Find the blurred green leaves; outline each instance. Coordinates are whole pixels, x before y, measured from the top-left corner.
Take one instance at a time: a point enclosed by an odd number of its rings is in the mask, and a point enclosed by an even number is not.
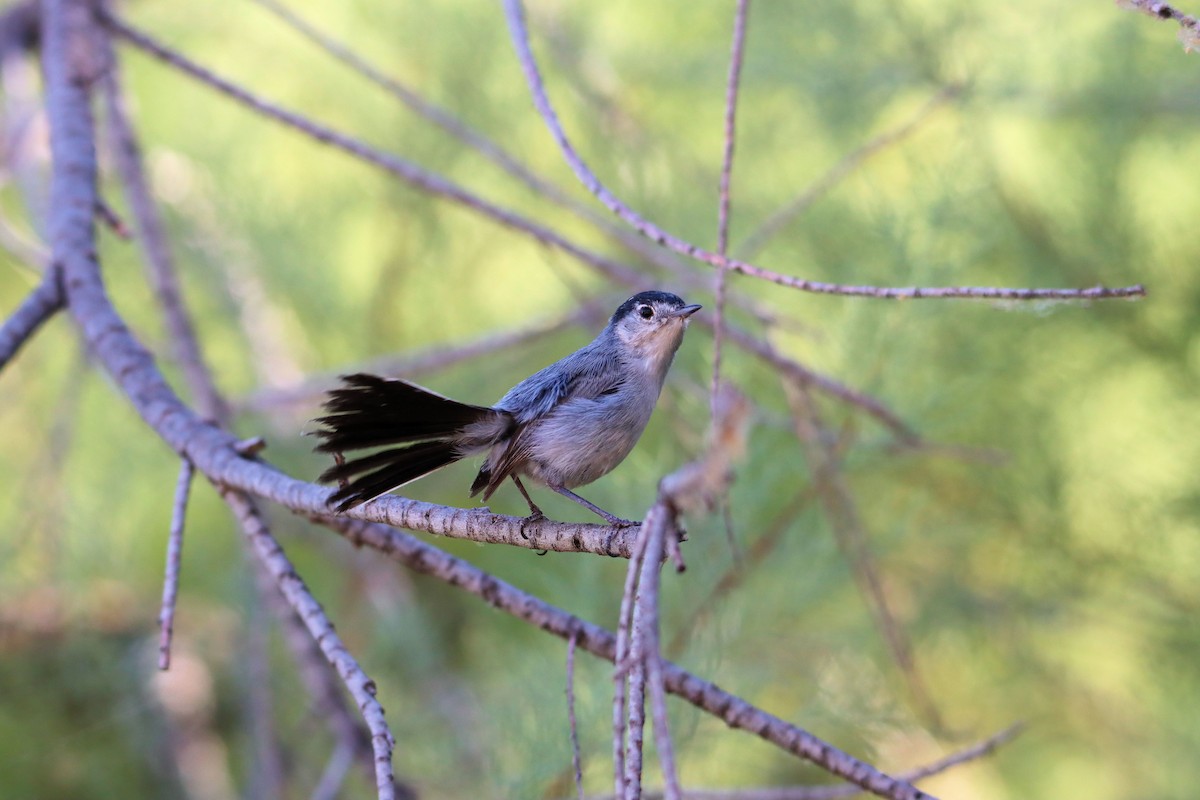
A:
[[[1183,55],[1169,27],[1105,4],[907,2],[755,5],[751,11],[733,188],[733,245],[850,151],[901,123],[947,84],[964,85],[962,97],[932,113],[912,135],[875,155],[778,235],[756,260],[781,272],[850,283],[1053,286],[1146,283],[1146,300],[1079,306],[870,301],[808,296],[737,278],[732,284],[804,326],[776,337],[785,352],[888,403],[937,447],[901,453],[872,421],[823,399],[821,408],[847,443],[843,467],[887,587],[948,730],[929,731],[918,717],[817,503],[801,504],[765,556],[731,591],[706,600],[733,564],[718,515],[689,522],[688,573],[666,577],[665,641],[701,607],[678,660],[721,685],[889,769],[904,770],[1024,718],[1031,731],[995,758],[930,782],[944,797],[1190,797],[1199,778],[1200,638],[1196,635],[1200,450],[1200,238],[1193,235],[1200,199],[1193,168],[1200,153],[1200,61]],[[626,292],[559,254],[263,120],[137,53],[121,52],[153,178],[171,226],[188,302],[220,386],[232,395],[420,346],[449,343],[557,317],[596,292],[618,301]],[[153,639],[174,469],[172,457],[88,363],[60,318],[0,376],[0,562],[0,719],[29,721],[0,726],[0,762],[14,797],[176,795],[170,754],[146,747],[163,718],[141,650]],[[562,690],[564,646],[452,590],[403,574],[294,519],[277,518],[276,532],[379,688],[399,743],[397,771],[431,796],[540,796],[569,769]],[[622,199],[666,229],[706,246],[714,243],[722,100],[732,8],[621,1],[599,4],[532,4],[529,22],[552,96],[585,158]],[[135,5],[133,21],[252,90],[423,165],[609,254],[629,257],[559,205],[545,202],[317,51],[256,5],[232,1],[197,6]],[[582,198],[530,104],[495,4],[353,4],[298,3],[296,9]],[[234,786],[247,786],[254,768],[235,656],[250,597],[232,522],[211,491],[199,486],[189,514],[177,635],[215,686],[211,727]],[[736,538],[747,552],[810,481],[775,373],[734,349],[725,367],[761,406],[731,500]],[[656,479],[694,454],[703,438],[711,340],[694,326],[649,432],[627,463],[586,492],[599,505],[633,516],[650,503]],[[594,622],[613,623],[623,564],[437,541],[455,553]],[[812,770],[681,705],[671,705],[685,784],[723,787],[822,779]],[[464,401],[490,402],[520,378],[584,343],[594,331],[581,329],[421,380]],[[272,643],[280,731],[305,794],[328,756],[281,644]],[[102,259],[115,302],[176,378],[134,248],[105,234]],[[577,691],[589,791],[607,786],[608,671],[581,659]],[[240,417],[239,433],[268,435],[267,457],[294,475],[314,477],[324,465],[301,434],[316,408]],[[405,489],[420,499],[465,506],[470,464]],[[14,308],[31,285],[29,271],[0,254],[0,311]],[[30,230],[16,185],[0,196],[5,213]],[[549,513],[575,519],[576,508],[539,495]],[[499,493],[495,509],[520,514],[520,498]],[[369,796],[369,786],[355,773],[346,796]]]

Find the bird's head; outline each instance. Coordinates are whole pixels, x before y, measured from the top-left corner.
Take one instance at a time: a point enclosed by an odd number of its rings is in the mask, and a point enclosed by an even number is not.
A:
[[[627,360],[641,363],[653,370],[665,371],[679,346],[691,315],[700,309],[700,305],[687,303],[677,295],[661,291],[647,291],[635,295],[624,302],[614,313],[609,323],[609,327]]]

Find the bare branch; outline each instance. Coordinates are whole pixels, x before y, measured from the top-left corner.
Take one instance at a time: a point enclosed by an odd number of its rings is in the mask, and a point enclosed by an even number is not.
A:
[[[281,593],[305,625],[352,695],[371,733],[375,762],[376,791],[380,800],[395,800],[395,783],[392,767],[394,741],[386,722],[383,709],[375,697],[376,687],[343,644],[321,607],[314,598],[271,533],[254,502],[243,493],[225,489],[222,496],[241,524],[254,552],[273,577]]]
[[[581,648],[610,662],[616,662],[617,638],[613,633],[556,607],[501,580],[468,563],[412,536],[384,525],[341,517],[319,519],[356,546],[369,546],[418,573],[428,575],[478,597],[490,605],[565,640],[575,635]],[[879,796],[908,800],[920,800],[931,796],[876,770],[812,734],[765,711],[670,662],[663,661],[663,680],[666,690],[725,722],[731,728],[748,731],[784,750],[805,759]]]
[[[241,399],[237,406],[248,410],[261,411],[301,405],[315,405],[329,389],[336,385],[338,375],[350,372],[366,372],[388,376],[404,376],[409,378],[505,351],[520,350],[521,346],[538,339],[556,334],[582,323],[602,319],[598,304],[589,303],[569,314],[551,321],[507,332],[488,334],[459,345],[439,345],[403,354],[384,357],[324,375],[311,376],[298,386],[274,389],[263,389],[253,392]]]
[[[524,185],[594,224],[607,234],[644,256],[652,257],[655,248],[646,248],[644,241],[597,214],[548,180],[537,175],[493,140],[469,126],[446,109],[433,103],[409,86],[390,76],[345,45],[328,36],[298,14],[277,0],[251,0],[269,11],[310,41],[402,102],[405,106],[482,155]]]
[[[667,800],[680,800],[682,793],[675,762],[673,741],[670,733],[663,680],[659,625],[660,583],[660,571],[668,537],[677,539],[678,533],[665,505],[658,504],[648,513],[643,536],[649,539],[638,587],[642,616],[639,634],[641,638],[645,673],[651,696],[651,705],[656,747],[665,788],[664,795]]]
[[[722,257],[728,254],[730,214],[730,194],[736,130],[736,111],[744,53],[745,32],[750,0],[737,0],[734,23],[733,37],[725,100],[723,156],[719,189],[717,252]],[[713,319],[714,340],[713,345],[713,361],[710,391],[710,416],[715,417],[717,413],[717,400],[720,378],[727,282],[727,267],[718,266],[716,275],[715,304]]]
[[[1163,20],[1172,19],[1180,25],[1178,37],[1186,52],[1192,52],[1200,49],[1200,20],[1190,15],[1184,14],[1169,4],[1155,0],[1116,0],[1118,6],[1131,10],[1138,11]]]
[[[574,686],[575,672],[575,654],[577,646],[577,637],[571,636],[568,640],[566,670],[566,693],[569,727],[569,733],[572,752],[572,764],[575,783],[579,800],[583,800],[582,763],[575,706]]]
[[[42,5],[44,69],[53,166],[52,202],[49,223],[55,263],[61,266],[69,308],[94,352],[146,420],[182,453],[190,449],[189,434],[218,446],[201,458],[188,458],[202,472],[215,461],[236,458],[229,436],[197,420],[165,384],[151,356],[135,339],[112,307],[100,276],[95,247],[94,212],[97,200],[94,131],[89,102],[89,87],[98,72],[90,9],[82,0],[45,0]],[[380,799],[394,798],[391,758],[392,741],[374,692],[374,684],[362,673],[266,528],[250,500],[224,486],[222,493],[242,522],[248,538],[349,688],[372,732],[376,758],[376,782]]]
[[[636,213],[604,186],[577,153],[566,136],[546,93],[539,69],[530,49],[521,0],[505,0],[504,5],[513,41],[536,106],[566,160],[581,181],[609,210],[652,241],[677,252],[708,264],[799,290],[815,293],[895,299],[952,298],[1027,300],[1043,299],[1084,300],[1137,297],[1146,294],[1142,285],[1116,288],[1100,286],[1081,289],[1045,289],[990,287],[887,287],[838,284],[804,279],[779,273],[705,250],[665,231]]]
[[[25,299],[0,327],[0,369],[7,365],[20,349],[53,314],[62,308],[64,302],[58,269],[50,269],[41,282]]]
[[[614,695],[612,709],[614,782],[615,796],[624,800],[627,789],[627,758],[626,753],[627,729],[633,726],[634,716],[632,709],[635,698],[633,686],[636,676],[631,674],[631,668],[635,666],[631,656],[631,630],[633,626],[636,595],[641,563],[644,558],[648,541],[646,537],[638,536],[627,569],[618,617],[613,664]]]
[[[785,381],[789,402],[792,407],[794,428],[809,462],[814,486],[840,550],[849,563],[859,589],[894,660],[904,677],[913,700],[927,722],[936,729],[942,726],[939,712],[917,666],[909,637],[892,610],[856,504],[841,473],[838,456],[827,434],[819,410],[806,389]]]
[[[395,156],[385,153],[263,100],[214,74],[131,27],[106,11],[103,20],[112,30],[134,45],[254,110],[375,166],[417,187],[458,202],[502,224],[531,235],[544,244],[556,247],[625,286],[638,289],[653,288],[653,281],[630,266],[578,246],[548,228],[484,200],[443,178]],[[738,329],[726,326],[726,336],[740,347],[773,364],[806,376],[813,385],[862,407],[902,434],[909,429],[877,401],[859,394],[830,378],[812,372],[774,353],[769,345]]]
[[[549,228],[482,198],[447,179],[406,160],[379,150],[260,98],[211,72],[163,45],[106,11],[101,18],[108,27],[128,42],[255,111],[375,166],[424,191],[457,202],[503,225],[526,233],[543,244],[555,247],[623,283],[649,286],[650,279],[628,265],[576,245]]]
[[[919,435],[899,416],[874,397],[858,391],[834,379],[816,372],[782,354],[768,342],[760,340],[737,328],[727,327],[726,334],[730,341],[755,355],[801,385],[813,388],[842,400],[866,412],[888,428],[906,445],[914,446],[921,443]]]
[[[629,646],[627,658],[614,663],[614,675],[624,678],[626,699],[624,734],[625,744],[624,759],[624,791],[623,800],[641,800],[644,757],[645,698],[647,674],[645,645],[646,640],[643,634],[645,605],[641,598],[641,581],[643,568],[647,560],[650,537],[648,528],[643,527],[641,538],[646,544],[637,557],[630,561],[630,570],[638,573],[635,595],[630,609]]]
[[[693,789],[684,791],[683,796],[686,800],[832,800],[859,795],[863,792],[860,787],[848,783],[825,786],[795,786],[714,790]],[[923,767],[900,774],[901,779],[912,782],[944,772],[954,767],[987,756],[1020,734],[1023,724],[1016,724],[972,746]],[[665,793],[652,791],[643,793],[642,800],[664,800]],[[587,800],[611,800],[611,796],[592,796]]]
[[[743,560],[732,565],[701,600],[690,605],[688,616],[676,629],[667,647],[667,654],[677,656],[683,652],[689,637],[703,617],[710,613],[720,600],[743,584],[749,577],[752,570],[764,562],[773,553],[794,520],[813,498],[815,494],[811,486],[799,490],[766,527],[765,531],[757,537],[749,547]]]
[[[194,471],[190,462],[184,459],[181,463],[174,499],[172,516],[166,550],[166,562],[161,609],[159,618],[160,632],[158,666],[159,670],[169,670],[174,618],[178,589],[182,552],[183,536],[187,507]]]
[[[227,422],[228,410],[213,381],[181,293],[172,252],[158,208],[152,198],[142,164],[141,150],[131,123],[120,80],[119,66],[109,47],[111,65],[103,80],[103,91],[106,107],[110,149],[132,214],[147,267],[150,283],[161,306],[175,355],[193,397],[204,415],[216,421]]]
[[[122,239],[128,240],[133,238],[133,233],[128,227],[118,213],[103,199],[98,199],[96,207],[96,214],[100,221],[117,236]]]
[[[844,156],[793,200],[773,213],[737,246],[736,252],[739,258],[749,258],[759,250],[782,229],[869,159],[912,134],[939,108],[962,94],[962,85],[951,85],[943,88],[932,97],[908,119],[893,129],[885,131]]]

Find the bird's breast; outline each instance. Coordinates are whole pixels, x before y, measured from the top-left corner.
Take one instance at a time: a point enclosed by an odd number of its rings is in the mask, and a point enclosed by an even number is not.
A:
[[[587,484],[610,472],[629,454],[642,434],[653,412],[657,394],[622,391],[592,399],[575,399],[561,404],[551,413],[537,422],[530,432],[530,461],[528,471],[532,476],[546,483],[556,483],[570,488]]]

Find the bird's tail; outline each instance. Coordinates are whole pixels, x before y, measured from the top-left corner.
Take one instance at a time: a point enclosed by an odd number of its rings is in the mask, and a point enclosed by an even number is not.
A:
[[[410,383],[361,373],[342,377],[343,386],[330,392],[324,407],[328,414],[315,420],[324,427],[314,432],[322,441],[315,450],[336,453],[379,447],[388,448],[335,465],[319,476],[321,481],[340,481],[344,484],[331,498],[338,511],[345,511],[487,447],[506,436],[516,423],[506,411],[460,403]]]

